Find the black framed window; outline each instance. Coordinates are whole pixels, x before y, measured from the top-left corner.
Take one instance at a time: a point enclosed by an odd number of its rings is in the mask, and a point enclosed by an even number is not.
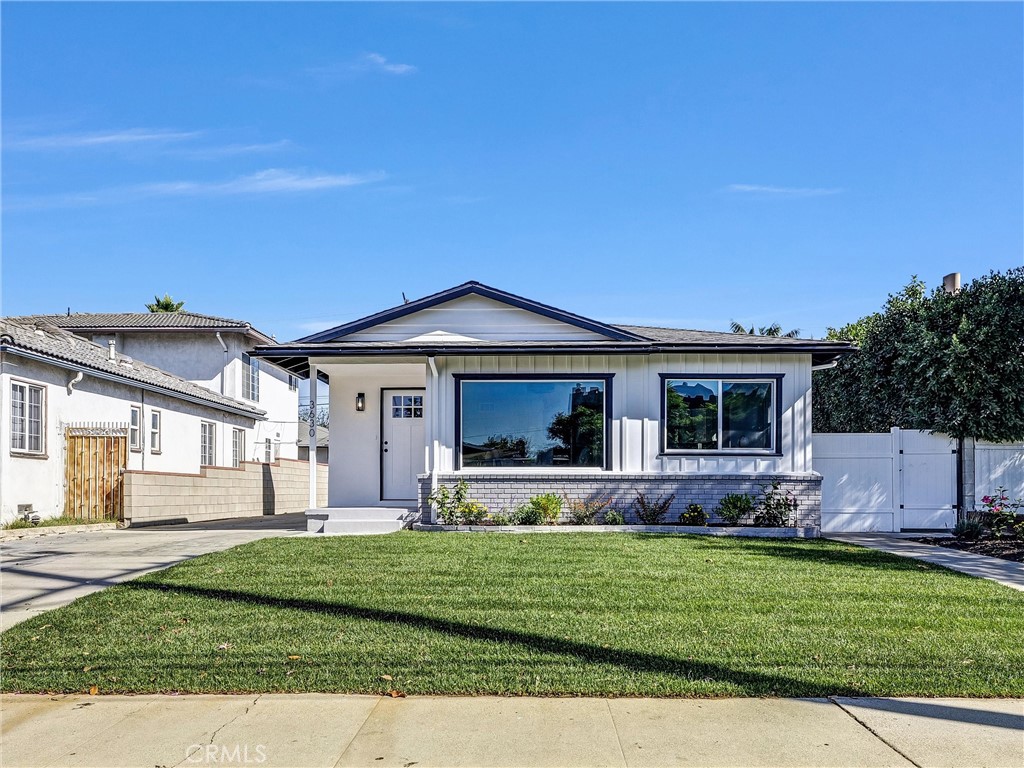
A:
[[[560,469],[575,468],[610,469],[611,374],[560,374],[538,375],[456,374],[456,441],[459,448],[458,468],[543,468]]]
[[[782,374],[662,374],[662,452],[667,453],[697,453],[718,452],[780,454],[781,450],[781,390]]]

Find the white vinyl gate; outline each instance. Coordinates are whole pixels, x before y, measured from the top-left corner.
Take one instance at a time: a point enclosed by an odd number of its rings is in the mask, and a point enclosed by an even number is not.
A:
[[[822,475],[822,530],[828,532],[852,532],[950,529],[955,525],[957,508],[957,465],[956,442],[944,436],[894,428],[889,433],[867,434],[814,433],[813,438],[813,469]]]

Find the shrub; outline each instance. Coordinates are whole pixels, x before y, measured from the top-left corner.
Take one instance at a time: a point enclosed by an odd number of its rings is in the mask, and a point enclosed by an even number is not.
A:
[[[987,495],[982,497],[983,508],[982,513],[987,524],[996,538],[1001,538],[1008,528],[1016,535],[1016,519],[1018,510],[1024,507],[1024,502],[1020,498],[1012,502],[1006,492],[1006,488],[1001,486],[996,488],[995,495]]]
[[[544,516],[542,510],[538,507],[534,506],[531,501],[523,504],[516,508],[511,517],[512,524],[517,525],[540,525],[544,524]]]
[[[468,525],[478,525],[482,523],[487,516],[488,511],[485,505],[475,501],[467,501],[462,504],[459,509],[459,516],[461,524]]]
[[[781,527],[794,523],[797,507],[797,501],[792,491],[782,491],[780,481],[774,480],[769,483],[761,485],[762,497],[754,517],[754,526]]]
[[[468,499],[469,485],[465,480],[460,479],[452,490],[442,484],[427,497],[427,502],[436,508],[439,521],[446,525],[454,525],[465,524],[469,525],[480,524],[487,515],[487,508],[478,502]]]
[[[715,513],[727,523],[734,526],[739,524],[742,519],[750,515],[754,512],[754,500],[749,494],[728,494],[721,499]]]
[[[691,526],[706,526],[708,518],[701,504],[690,503],[684,512],[680,513],[678,520],[680,524]]]
[[[614,509],[612,509],[605,512],[603,524],[608,525],[625,525],[625,519],[622,513]]]
[[[959,540],[972,541],[980,539],[985,534],[985,528],[979,519],[967,519],[958,521],[952,530],[952,535]]]
[[[637,496],[631,505],[639,520],[644,524],[655,525],[661,523],[666,515],[675,497],[671,494],[667,497],[649,498],[641,491],[637,491]]]
[[[565,506],[567,507],[569,523],[573,525],[595,525],[599,514],[611,503],[611,499],[582,500],[565,498]]]
[[[507,526],[512,524],[511,516],[501,511],[501,513],[488,514],[487,521],[496,526]]]
[[[545,524],[552,525],[556,525],[561,517],[562,511],[562,499],[558,494],[552,493],[548,493],[535,496],[530,500],[530,504],[539,509],[543,517]]]

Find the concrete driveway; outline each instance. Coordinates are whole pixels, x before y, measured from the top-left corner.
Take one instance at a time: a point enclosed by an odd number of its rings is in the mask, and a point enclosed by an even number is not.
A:
[[[268,537],[297,535],[305,531],[305,513],[234,519],[211,522],[33,536],[0,542],[0,631],[39,613],[67,604],[81,596],[200,555]]]

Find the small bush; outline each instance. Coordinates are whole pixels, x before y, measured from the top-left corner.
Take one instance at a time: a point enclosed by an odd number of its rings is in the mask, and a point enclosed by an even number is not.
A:
[[[558,494],[552,493],[536,495],[531,498],[529,503],[534,507],[540,510],[542,516],[545,524],[552,525],[556,525],[561,517],[562,509],[562,499]]]
[[[459,509],[459,517],[461,524],[468,525],[478,525],[482,523],[487,516],[488,511],[485,505],[475,501],[468,501],[463,503]]]
[[[701,504],[692,503],[687,506],[686,510],[679,515],[678,522],[683,525],[694,526],[706,526],[708,518]]]
[[[460,479],[452,490],[442,484],[427,497],[428,503],[437,509],[437,518],[442,524],[451,525],[458,525],[461,517],[460,512],[468,497],[469,487],[465,480]]]
[[[792,491],[782,491],[780,481],[774,480],[769,483],[762,485],[762,498],[759,504],[753,520],[755,526],[772,527],[783,527],[794,523],[797,507],[797,501]]]
[[[565,502],[569,523],[573,525],[595,525],[598,515],[611,503],[611,499],[582,500],[565,498]]]
[[[959,540],[968,541],[974,541],[979,539],[984,535],[986,528],[979,519],[967,519],[958,521],[952,530],[952,535]]]
[[[501,511],[501,513],[488,514],[486,521],[495,526],[507,526],[512,524],[511,516]]]
[[[614,509],[612,509],[605,512],[604,517],[603,524],[608,525],[625,525],[625,519],[622,513]]]
[[[632,503],[632,507],[640,521],[645,524],[654,525],[661,523],[664,519],[675,497],[671,494],[667,497],[649,498],[641,491],[637,491],[637,497]]]
[[[1001,538],[1009,531],[1013,535],[1017,535],[1016,529],[1017,513],[1024,505],[1024,500],[1020,499],[1012,501],[1006,492],[1006,488],[1001,486],[996,488],[995,495],[987,495],[982,497],[983,508],[982,513],[987,524],[995,538]]]
[[[754,500],[749,494],[727,494],[720,501],[715,513],[723,520],[733,526],[739,525],[740,521],[754,513]]]
[[[542,510],[528,502],[516,508],[511,517],[511,523],[515,525],[540,525],[544,524],[544,516]]]

